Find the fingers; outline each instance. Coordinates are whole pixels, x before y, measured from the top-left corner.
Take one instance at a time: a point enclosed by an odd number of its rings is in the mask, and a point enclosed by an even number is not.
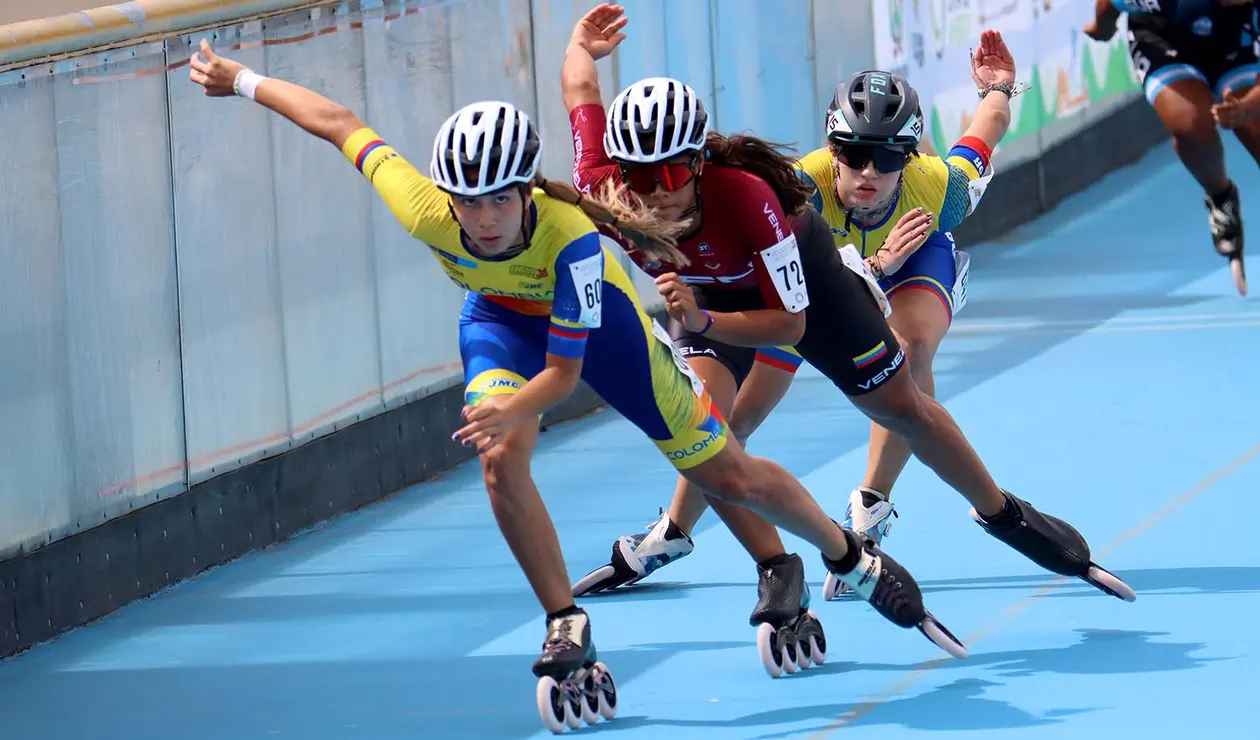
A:
[[[624,14],[624,7],[617,5],[604,3],[595,7],[584,16],[583,20],[589,23],[594,27],[600,29],[606,29]]]
[[[921,208],[916,208],[903,215],[886,241],[890,250],[895,254],[910,246],[917,246],[931,231],[934,227],[934,214]]]
[[[1222,104],[1213,107],[1212,114],[1215,121],[1222,127],[1228,130],[1237,127],[1242,121],[1243,117],[1241,109],[1237,105]]]
[[[488,438],[502,434],[501,426],[492,419],[478,419],[457,430],[452,436],[452,440],[466,446],[473,446]]]
[[[917,207],[906,212],[898,221],[895,228],[899,231],[911,228],[916,225],[925,222],[930,222],[932,218],[932,214],[921,207]]]
[[[981,33],[981,42],[987,56],[999,55],[1001,50],[1005,45],[1001,35],[999,31],[992,29],[987,29]]]
[[[903,234],[895,248],[894,251],[901,251],[912,247],[917,248],[927,237],[931,233],[933,226],[930,216],[925,222],[917,223]]]
[[[207,88],[211,85],[214,74],[223,61],[216,55],[207,40],[201,39],[198,50],[189,57],[190,75],[190,80],[195,83]]]
[[[190,72],[189,76],[191,81],[204,87],[209,83],[209,64],[201,59],[200,53],[194,52],[189,59]]]
[[[505,437],[500,429],[492,428],[463,436],[456,440],[465,446],[474,448],[480,454],[485,454],[502,443]]]
[[[999,31],[993,31],[994,54],[1006,62],[1013,62],[1013,55],[1001,35]]]
[[[628,24],[628,17],[622,16],[615,21],[607,25],[603,29],[603,35],[611,40],[616,40],[612,37],[617,36],[624,38],[624,34],[617,33]]]
[[[660,294],[664,296],[686,290],[690,290],[677,274],[672,272],[659,275],[654,281]]]
[[[667,311],[673,313],[677,310],[682,310],[694,301],[694,295],[690,287],[675,274],[671,273],[656,278],[657,292],[664,298]]]
[[[675,319],[682,320],[687,313],[689,308],[694,305],[694,295],[690,287],[685,283],[673,272],[660,276],[655,280],[659,294],[663,297],[666,312]]]
[[[202,74],[204,76],[210,72],[210,64],[202,60],[199,54],[195,53],[190,57],[190,67],[192,71]]]

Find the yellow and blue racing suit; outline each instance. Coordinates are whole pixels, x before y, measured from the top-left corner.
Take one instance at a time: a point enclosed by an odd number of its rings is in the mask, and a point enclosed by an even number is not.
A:
[[[467,403],[474,404],[487,396],[515,393],[545,367],[547,354],[583,360],[582,378],[608,404],[650,437],[677,469],[687,470],[714,457],[724,448],[730,432],[703,385],[677,353],[667,333],[643,311],[632,283],[618,262],[607,253],[596,227],[580,209],[535,189],[529,215],[530,241],[527,249],[499,260],[475,255],[449,208],[451,198],[367,127],[354,133],[343,146],[343,153],[372,184],[392,212],[413,237],[427,244],[451,280],[468,291],[460,320],[460,345]]]
[[[927,290],[938,297],[951,317],[964,306],[967,271],[966,255],[956,250],[951,231],[973,212],[988,183],[991,151],[981,139],[967,136],[959,140],[943,158],[922,155],[912,158],[903,171],[903,181],[890,209],[880,222],[870,227],[863,227],[851,220],[838,198],[834,185],[833,157],[828,147],[815,150],[798,161],[798,172],[815,190],[811,203],[829,223],[837,247],[853,243],[865,258],[873,255],[884,243],[892,229],[904,214],[918,207],[935,215],[935,230],[897,272],[880,280],[881,287],[890,297],[903,290],[914,289]]]

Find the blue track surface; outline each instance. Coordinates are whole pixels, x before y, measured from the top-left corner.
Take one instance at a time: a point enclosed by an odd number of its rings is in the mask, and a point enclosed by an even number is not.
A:
[[[1235,295],[1224,262],[1211,250],[1201,196],[1165,145],[1138,165],[1118,173],[998,244],[974,247],[970,302],[945,342],[938,363],[938,391],[1003,485],[1081,528],[1102,561],[1140,592],[1130,605],[1075,582],[1057,584],[971,523],[965,502],[915,462],[895,491],[901,514],[886,545],[924,584],[930,608],[972,648],[969,660],[923,665],[942,655],[916,632],[896,630],[859,602],[815,603],[831,640],[827,665],[774,681],[761,668],[747,616],[755,600],[755,568],[711,514],[698,532],[696,553],[625,594],[586,600],[601,655],[617,676],[623,700],[618,719],[577,733],[635,740],[672,735],[689,738],[1071,738],[1249,737],[1260,720],[1256,698],[1260,562],[1255,530],[1260,518],[1260,395],[1253,372],[1260,364],[1260,307]],[[11,738],[421,738],[542,738],[530,668],[544,634],[540,610],[498,533],[475,467],[467,464],[442,480],[419,487],[270,551],[244,558],[0,665],[0,736]],[[625,422],[607,412],[547,433],[533,469],[558,525],[572,577],[604,561],[613,537],[643,527],[670,498],[675,478],[653,447]],[[868,425],[826,381],[808,368],[750,447],[788,466],[838,518],[865,462]],[[1260,197],[1260,178],[1245,153],[1231,141],[1229,157],[1245,203]],[[815,551],[789,538],[805,558],[816,593],[824,573]]]

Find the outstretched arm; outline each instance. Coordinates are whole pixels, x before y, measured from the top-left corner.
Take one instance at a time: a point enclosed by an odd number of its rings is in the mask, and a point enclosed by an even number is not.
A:
[[[604,3],[597,6],[583,16],[574,28],[561,71],[563,98],[568,112],[582,105],[602,102],[601,98],[596,61],[609,55],[626,36],[620,31],[628,21],[621,6]]]
[[[972,76],[978,88],[984,93],[973,120],[964,133],[963,138],[972,137],[982,142],[989,151],[995,148],[1008,131],[1011,120],[1010,98],[1014,92],[1016,72],[1013,56],[998,31],[988,29],[982,33],[979,45],[972,56]]]
[[[202,39],[200,53],[192,55],[190,77],[192,81],[203,86],[208,96],[223,97],[238,95],[253,100],[285,117],[306,131],[334,145],[372,184],[391,211],[411,235],[433,245],[458,236],[458,225],[448,216],[446,195],[387,144],[348,109],[304,87],[278,79],[262,77],[237,62],[216,55],[207,42]]]
[[[224,97],[238,94],[251,99],[283,116],[311,134],[327,141],[340,149],[354,132],[365,126],[349,109],[303,87],[278,79],[261,77],[238,62],[218,56],[203,38],[199,52],[193,54],[190,60],[190,79],[204,87],[208,96]]]
[[[932,226],[932,230],[951,231],[974,211],[992,177],[990,162],[993,150],[1008,131],[1011,119],[1010,100],[1014,93],[1016,72],[1014,59],[998,31],[987,30],[982,33],[980,43],[972,56],[972,77],[982,95],[973,120],[959,139],[943,157],[947,165],[944,174],[942,204]]]

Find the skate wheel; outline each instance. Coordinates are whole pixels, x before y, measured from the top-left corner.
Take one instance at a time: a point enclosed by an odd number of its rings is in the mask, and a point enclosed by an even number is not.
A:
[[[584,693],[581,702],[581,721],[588,725],[593,725],[597,724],[600,718],[599,709],[599,699],[598,694]]]
[[[802,646],[807,653],[810,661],[815,665],[821,665],[825,664],[826,658],[826,638],[822,628],[821,622],[813,611],[809,609],[808,615],[818,626],[818,633],[811,632]]]
[[[958,659],[966,659],[968,654],[966,647],[936,619],[932,615],[928,614],[919,626],[920,631],[931,641],[952,657]]]
[[[572,588],[572,594],[574,599],[603,589],[600,584],[613,578],[616,574],[616,570],[614,566],[610,565],[605,565],[593,571],[576,582]]]
[[[824,636],[820,635],[810,635],[808,639],[809,649],[812,661],[816,665],[821,665],[825,664],[826,658],[826,640]]]
[[[784,666],[783,662],[784,652],[778,643],[776,630],[769,623],[761,623],[757,629],[757,642],[758,652],[764,667],[772,678],[778,678],[784,673]]]
[[[596,725],[600,718],[599,709],[599,681],[600,675],[597,667],[593,666],[586,672],[582,682],[581,711],[581,720],[588,725]]]
[[[570,690],[565,704],[564,713],[565,724],[571,729],[575,730],[581,727],[582,723],[582,697],[580,692]]]
[[[599,713],[606,720],[611,720],[616,716],[618,705],[618,695],[613,675],[604,663],[595,663],[601,674],[599,697]]]
[[[809,642],[807,641],[797,641],[795,644],[795,651],[797,658],[796,662],[800,670],[808,670],[813,664],[813,658]]]
[[[1109,594],[1128,602],[1136,601],[1137,596],[1135,591],[1115,575],[1092,563],[1084,579],[1092,585]]]
[[[566,724],[565,717],[569,703],[563,692],[559,683],[553,678],[549,676],[544,676],[539,679],[536,694],[538,709],[544,726],[554,734],[560,734],[564,732]]]
[[[608,720],[615,718],[617,697],[615,685],[611,673],[605,664],[597,662],[589,668],[582,685],[581,718],[587,725],[595,725],[601,717]]]
[[[798,661],[802,660],[798,642],[790,637],[785,640],[783,636],[790,636],[790,631],[783,628],[777,640],[780,646],[781,658],[785,672],[789,674],[794,674],[801,670],[808,668],[808,663],[801,665]]]
[[[1247,293],[1247,285],[1244,265],[1241,258],[1230,259],[1230,264],[1231,274],[1237,291],[1242,297],[1246,297]]]

